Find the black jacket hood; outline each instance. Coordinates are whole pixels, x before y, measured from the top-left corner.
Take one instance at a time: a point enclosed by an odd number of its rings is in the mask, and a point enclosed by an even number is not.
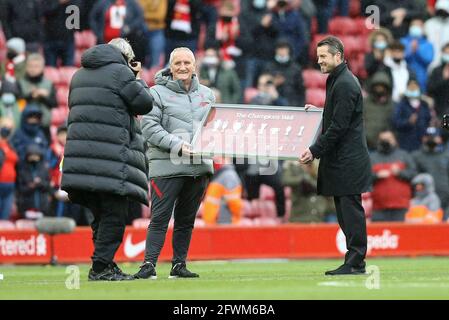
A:
[[[89,49],[82,55],[81,62],[82,67],[86,68],[95,69],[109,64],[116,63],[127,65],[127,63],[124,57],[118,48],[108,44],[101,44],[93,47]]]

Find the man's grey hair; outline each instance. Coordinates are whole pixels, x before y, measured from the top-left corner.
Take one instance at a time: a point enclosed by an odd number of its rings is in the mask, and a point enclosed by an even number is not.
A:
[[[177,52],[181,51],[185,51],[189,52],[192,56],[194,64],[196,60],[195,57],[194,53],[188,48],[186,47],[177,47],[179,48],[175,48],[170,54],[169,61],[169,65],[171,65],[173,61],[174,55]]]
[[[133,50],[131,46],[127,40],[122,38],[113,38],[108,44],[112,45],[118,48],[121,52],[126,58],[128,63],[132,61],[135,57],[134,51]]]

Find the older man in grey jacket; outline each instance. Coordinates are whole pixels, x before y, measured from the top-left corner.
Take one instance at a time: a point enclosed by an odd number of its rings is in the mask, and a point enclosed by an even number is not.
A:
[[[153,110],[142,118],[143,134],[149,147],[149,165],[151,193],[151,222],[149,226],[146,245],[145,260],[135,277],[141,279],[156,278],[155,267],[161,250],[163,246],[170,218],[174,214],[173,257],[170,278],[197,278],[198,274],[190,272],[186,267],[186,259],[196,214],[210,177],[213,173],[212,159],[202,159],[195,156],[190,143],[201,121],[206,115],[207,108],[210,104],[215,102],[215,97],[210,89],[200,84],[195,73],[195,56],[188,48],[177,48],[170,54],[169,68],[160,71],[156,76],[156,85],[151,88],[151,93],[154,98]]]

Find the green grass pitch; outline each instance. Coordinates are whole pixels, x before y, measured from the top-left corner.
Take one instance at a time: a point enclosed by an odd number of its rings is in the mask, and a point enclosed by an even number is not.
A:
[[[323,272],[338,266],[342,260],[267,260],[190,262],[187,267],[200,274],[200,279],[168,279],[170,264],[160,263],[157,268],[158,280],[138,280],[126,282],[87,282],[88,265],[79,265],[80,275],[79,289],[67,290],[66,283],[68,274],[65,266],[0,266],[0,274],[4,275],[0,283],[0,299],[146,299],[155,300],[200,299],[204,300],[227,299],[236,299],[240,300],[251,299],[261,300],[268,299],[404,299],[449,299],[449,258],[436,257],[368,259],[367,266],[379,273],[374,272],[369,275],[328,277]],[[126,272],[133,273],[137,271],[139,264],[121,264],[122,269]]]

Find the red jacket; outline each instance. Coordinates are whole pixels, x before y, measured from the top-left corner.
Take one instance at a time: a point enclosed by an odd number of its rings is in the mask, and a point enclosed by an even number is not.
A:
[[[380,179],[375,182],[372,194],[373,202],[373,210],[396,209],[409,208],[412,192],[410,182],[399,178],[391,174],[388,178]],[[397,165],[402,170],[404,170],[406,166],[404,162],[398,161],[397,162],[387,163],[379,163],[373,165],[373,172],[376,173],[382,170],[386,170],[391,171],[392,165]]]
[[[9,145],[8,141],[0,138],[0,149],[3,154],[5,158],[3,164],[0,168],[0,183],[15,183],[16,179],[16,165],[18,161],[18,157],[16,153],[13,148]]]

